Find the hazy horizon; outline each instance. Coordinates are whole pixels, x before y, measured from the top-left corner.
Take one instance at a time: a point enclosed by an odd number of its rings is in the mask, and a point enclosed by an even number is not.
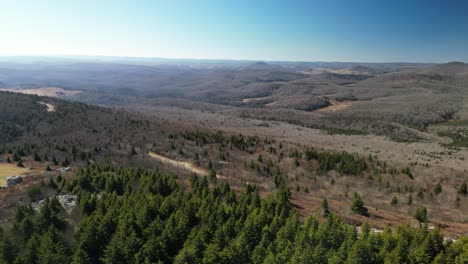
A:
[[[442,64],[456,62],[468,63],[468,60],[457,60],[433,62],[429,61],[351,61],[329,60],[325,61],[319,60],[273,60],[251,59],[247,59],[211,58],[170,57],[139,56],[100,55],[98,54],[94,55],[58,54],[4,54],[0,53],[0,59],[7,59],[2,62],[8,62],[10,58],[12,62],[16,59],[22,59],[26,60],[31,59],[53,59],[76,60],[82,60],[91,61],[102,60],[105,62],[106,60],[117,61],[133,60],[138,61],[152,61],[150,60],[159,61],[195,61],[218,62],[250,62],[254,63],[258,62],[273,63],[345,63],[368,64],[396,64],[400,63],[417,64]]]
[[[209,1],[92,1],[88,0],[79,2],[46,0],[48,1],[16,1],[12,3],[0,2],[0,31],[5,41],[0,42],[0,55],[77,56],[104,56],[187,59],[316,62],[405,62],[438,63],[453,61],[468,61],[468,36],[466,32],[468,3],[460,0],[443,1],[403,1],[381,2],[365,0],[349,2],[345,1],[257,1],[252,3],[248,1],[217,2]]]

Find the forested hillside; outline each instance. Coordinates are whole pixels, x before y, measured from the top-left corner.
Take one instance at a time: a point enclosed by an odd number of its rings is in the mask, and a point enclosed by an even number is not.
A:
[[[0,143],[4,143],[15,139],[23,135],[24,133],[29,132],[34,125],[42,121],[48,122],[45,115],[46,111],[45,107],[37,102],[38,98],[24,96],[19,94],[2,92],[0,98]]]
[[[176,181],[176,176],[138,169],[117,168],[110,165],[93,165],[79,170],[75,179],[67,180],[60,178],[50,182],[47,188],[54,188],[57,192],[77,194],[79,198],[78,213],[71,219],[63,210],[56,198],[47,199],[37,213],[29,206],[20,206],[16,211],[12,229],[2,231],[0,237],[0,256],[2,263],[468,263],[468,238],[463,238],[454,243],[445,240],[438,230],[429,231],[423,226],[417,230],[405,225],[395,229],[386,228],[382,234],[372,232],[369,226],[364,224],[359,232],[331,213],[327,217],[309,216],[303,221],[299,220],[297,211],[289,203],[289,191],[280,181],[280,187],[276,195],[262,199],[254,186],[249,185],[238,197],[227,183],[212,181],[192,175],[190,190],[184,190]]]
[[[430,187],[420,187],[421,174],[414,170],[414,165],[404,166],[379,159],[375,153],[357,154],[344,149],[334,151],[307,144],[296,144],[280,138],[252,135],[241,131],[234,133],[205,127],[203,122],[193,125],[180,120],[70,102],[47,97],[0,92],[0,129],[13,132],[3,133],[0,145],[0,165],[5,169],[20,167],[25,170],[23,183],[0,191],[0,263],[466,263],[468,249],[463,220],[467,185],[458,185],[461,181],[443,184],[426,177]],[[77,196],[77,206],[62,209],[63,195]],[[190,176],[190,168],[194,169],[206,177]],[[445,201],[451,202],[443,210],[437,205]],[[422,224],[422,228],[414,229],[415,219]],[[382,228],[389,225],[382,233],[371,227]],[[274,129],[259,126],[255,129]],[[70,171],[62,173],[66,166]]]
[[[92,134],[102,133],[114,129],[124,128],[128,129],[131,127],[136,130],[141,124],[126,112],[120,111],[89,105],[33,95],[27,95],[0,91],[0,143],[6,143],[25,138],[40,137],[45,140],[54,137],[70,138],[75,137],[89,137],[96,138],[97,135],[92,136]],[[51,108],[47,108],[47,103]]]
[[[18,157],[35,156],[34,160],[48,162],[55,158],[51,165],[57,165],[63,163],[73,163],[82,165],[90,161],[100,161],[112,158],[122,164],[127,164],[132,147],[143,146],[147,143],[146,137],[160,139],[163,132],[161,126],[161,119],[155,118],[149,119],[142,115],[134,114],[125,111],[71,102],[48,97],[20,94],[8,92],[0,92],[0,155],[7,153],[12,155],[16,153]]]

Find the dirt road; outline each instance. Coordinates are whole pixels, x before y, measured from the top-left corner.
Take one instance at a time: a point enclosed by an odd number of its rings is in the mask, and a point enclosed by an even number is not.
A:
[[[172,166],[184,169],[197,174],[201,176],[208,176],[210,173],[210,171],[206,169],[198,167],[195,165],[189,162],[185,161],[180,161],[172,159],[169,158],[158,154],[154,152],[151,151],[147,154],[151,157],[158,160],[163,163],[168,164]],[[215,176],[219,179],[225,179],[228,177],[218,174]]]

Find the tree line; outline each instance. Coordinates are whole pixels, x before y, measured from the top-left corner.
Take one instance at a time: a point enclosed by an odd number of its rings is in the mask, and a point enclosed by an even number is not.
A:
[[[328,211],[325,217],[309,216],[302,222],[289,200],[290,193],[283,181],[278,182],[279,189],[275,196],[261,198],[256,186],[248,185],[238,196],[226,182],[210,183],[207,178],[194,175],[190,178],[190,190],[186,190],[177,183],[175,175],[139,169],[118,168],[110,165],[93,165],[80,169],[74,179],[56,179],[51,185],[60,192],[77,194],[79,200],[77,209],[81,216],[71,238],[67,231],[71,226],[70,220],[64,217],[64,212],[56,198],[47,199],[37,213],[30,205],[19,206],[14,216],[13,229],[0,231],[0,262],[5,263],[468,263],[468,239],[464,237],[455,242],[445,241],[439,229],[429,230],[425,227],[414,229],[409,226],[403,226],[393,229],[387,228],[381,233],[374,233],[368,224],[364,224],[360,229],[346,224],[343,220]]]

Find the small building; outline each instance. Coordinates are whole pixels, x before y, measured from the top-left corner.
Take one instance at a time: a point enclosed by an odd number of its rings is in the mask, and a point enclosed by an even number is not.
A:
[[[23,180],[21,176],[11,176],[6,179],[7,185],[7,187],[11,187],[22,182]]]

